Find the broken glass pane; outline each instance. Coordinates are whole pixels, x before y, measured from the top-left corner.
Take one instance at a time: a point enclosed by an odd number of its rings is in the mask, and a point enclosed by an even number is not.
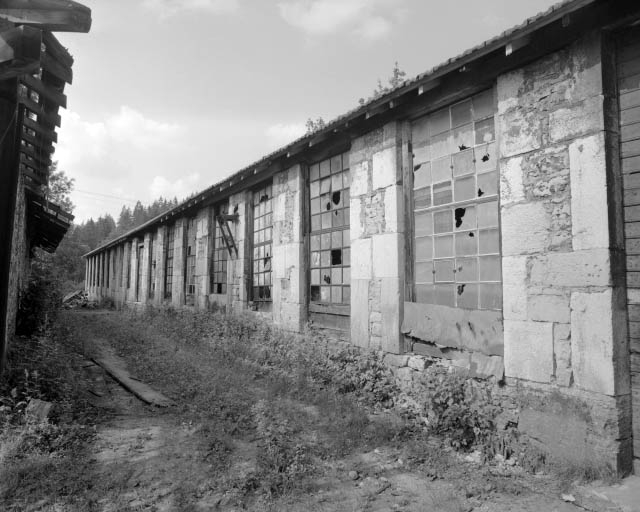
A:
[[[456,285],[456,297],[457,307],[461,308],[470,309],[478,309],[478,286],[473,283],[466,283],[462,284]]]
[[[430,284],[415,284],[415,301],[418,303],[425,303],[434,304],[434,286]]]
[[[455,180],[455,190],[454,188],[455,199],[457,202],[475,198],[476,197],[475,176],[471,176]]]
[[[455,129],[453,132],[453,149],[452,153],[469,149],[473,148],[474,140],[473,125],[474,124],[470,123]]]
[[[428,137],[428,117],[424,117],[412,123],[412,132],[411,139],[414,146],[426,142]]]
[[[415,283],[433,283],[433,266],[432,262],[417,262],[415,265]]]
[[[415,236],[429,235],[433,233],[432,217],[432,213],[424,212],[415,213],[414,220],[414,226]]]
[[[310,166],[310,181],[314,181],[319,179],[319,164],[314,164]]]
[[[431,155],[433,160],[450,154],[454,152],[452,148],[453,138],[451,132],[447,132],[434,136],[431,140]]]
[[[453,282],[455,274],[454,273],[454,259],[449,259],[445,260],[434,260],[434,270],[435,282]]]
[[[332,249],[331,252],[331,265],[342,265],[342,249]]]
[[[324,178],[330,175],[330,162],[329,160],[325,160],[320,163],[320,178]]]
[[[450,120],[449,109],[445,108],[429,116],[429,133],[431,137],[437,134],[441,133],[450,129]]]
[[[452,126],[455,127],[471,122],[471,100],[466,100],[462,102],[451,107],[451,114]]]
[[[414,167],[414,189],[418,189],[427,186],[431,185],[431,166],[429,162],[427,162],[420,165],[419,168]]]
[[[475,147],[475,159],[476,171],[479,173],[494,170],[497,168],[496,143],[493,142],[489,144]]]
[[[332,192],[331,197],[331,203],[332,201],[334,207],[337,208],[341,208],[343,205],[342,196],[343,198],[342,192],[340,190]]]
[[[434,237],[434,257],[438,258],[445,257],[453,256],[453,235],[448,235],[444,236],[440,236]]]
[[[478,188],[478,197],[496,195],[498,191],[498,184],[497,171],[482,174],[477,175]]]
[[[446,204],[452,202],[452,195],[451,182],[446,182],[433,185],[433,202],[434,206]]]
[[[489,143],[495,140],[495,133],[494,122],[493,117],[486,119],[475,123],[475,144],[478,145]]]
[[[480,293],[480,309],[489,309],[500,310],[502,307],[502,285],[498,283],[494,284],[487,284],[483,283],[479,285]]]
[[[489,229],[485,230],[479,230],[479,253],[484,254],[499,253],[500,245],[500,237],[498,229]]]
[[[453,176],[460,176],[469,174],[474,173],[475,169],[474,160],[474,155],[473,148],[465,151],[453,154],[452,156]]]
[[[432,259],[432,237],[428,236],[426,237],[422,237],[416,238],[415,243],[415,257],[416,261],[423,261]]]
[[[493,114],[494,110],[493,91],[489,90],[472,97],[473,104],[474,118],[476,120],[481,119]]]
[[[475,206],[471,205],[463,208],[454,208],[454,217],[455,225],[457,230],[465,230],[474,229],[476,226],[476,213]]]
[[[455,290],[456,288],[454,284],[435,284],[435,303],[441,305],[455,307]]]
[[[455,238],[455,255],[475,255],[477,251],[477,237],[468,235],[474,234],[473,230],[468,232],[456,233]]]
[[[427,208],[431,206],[431,187],[427,187],[414,191],[414,207],[417,209]]]
[[[430,147],[427,145],[417,147],[413,146],[413,162],[414,166],[418,164],[430,161]]]
[[[445,210],[438,212],[434,213],[434,233],[447,233],[453,231],[453,225],[452,210]]]
[[[451,161],[450,156],[446,156],[446,157],[433,161],[431,165],[432,173],[432,177],[433,183],[437,183],[451,180]]]
[[[474,282],[478,281],[478,265],[477,258],[458,258],[456,261],[456,282]]]
[[[501,258],[498,256],[484,256],[480,258],[480,281],[501,281]]]
[[[478,226],[479,228],[486,227],[491,227],[498,226],[498,201],[491,201],[493,202],[483,203],[477,205]]]

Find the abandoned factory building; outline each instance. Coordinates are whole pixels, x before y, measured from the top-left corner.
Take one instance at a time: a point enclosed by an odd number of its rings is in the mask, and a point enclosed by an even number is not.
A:
[[[86,287],[92,299],[110,298],[118,305],[161,306],[253,312],[286,329],[324,328],[360,347],[385,351],[398,379],[408,386],[420,371],[420,359],[439,358],[500,384],[495,390],[512,403],[519,429],[555,453],[590,452],[627,473],[640,453],[640,3],[630,1],[568,0],[376,98],[221,181],[158,217],[86,254]]]

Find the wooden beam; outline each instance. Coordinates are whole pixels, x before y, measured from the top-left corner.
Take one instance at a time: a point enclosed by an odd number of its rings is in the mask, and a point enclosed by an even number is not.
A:
[[[41,56],[41,67],[45,70],[67,83],[71,84],[73,79],[73,73],[71,68],[54,59],[52,56],[45,52]]]
[[[88,7],[71,0],[3,0],[0,6],[0,18],[17,24],[32,25],[44,30],[68,32],[80,32],[85,33],[89,31],[91,26],[91,11]]]
[[[73,58],[66,48],[59,42],[55,35],[48,31],[42,31],[42,41],[44,44],[46,49],[46,53],[65,66],[71,68],[74,62]]]
[[[57,142],[58,139],[56,131],[40,124],[30,118],[25,117],[23,121],[23,126],[32,130],[36,132],[36,140],[40,138],[45,139],[51,142]],[[53,152],[50,151],[44,150],[48,152]],[[54,148],[50,147],[51,150]]]
[[[67,98],[65,94],[57,91],[31,75],[27,75],[20,76],[20,82],[27,86],[30,90],[37,92],[42,97],[48,101],[64,108],[67,108]]]
[[[48,154],[39,152],[35,150],[24,145],[20,145],[19,150],[20,152],[38,162],[41,166],[46,167],[51,166],[52,162]]]
[[[45,145],[43,140],[39,139],[28,134],[23,132],[20,137],[27,142],[37,147],[42,151],[49,154],[53,154],[55,150],[53,146],[49,144],[50,145]]]

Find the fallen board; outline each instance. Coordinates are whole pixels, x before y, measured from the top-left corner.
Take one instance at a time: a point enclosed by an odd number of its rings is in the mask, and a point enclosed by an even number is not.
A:
[[[100,359],[93,359],[94,362],[99,365],[112,377],[126,389],[140,399],[146,403],[160,407],[166,407],[173,404],[170,399],[153,389],[145,383],[130,376],[126,370],[119,365],[117,360],[104,358]]]

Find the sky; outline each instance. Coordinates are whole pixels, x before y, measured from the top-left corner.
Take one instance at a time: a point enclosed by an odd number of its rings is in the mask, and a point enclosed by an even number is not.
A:
[[[92,9],[92,28],[88,34],[56,33],[58,38],[74,57],[74,82],[66,87],[68,109],[61,109],[62,123],[53,159],[75,181],[72,199],[77,223],[108,213],[117,218],[123,206],[133,206],[138,199],[145,205],[160,197],[182,199],[217,182],[304,134],[306,119],[321,117],[328,121],[357,106],[359,98],[370,96],[379,79],[385,82],[397,62],[409,79],[547,9],[555,0],[295,0],[79,0]]]

